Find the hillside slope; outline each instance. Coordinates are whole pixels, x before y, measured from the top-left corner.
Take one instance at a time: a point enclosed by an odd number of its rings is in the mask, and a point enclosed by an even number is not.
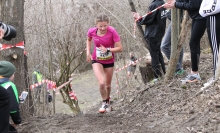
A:
[[[178,133],[176,132],[185,133],[203,133],[220,132],[220,90],[219,81],[202,92],[201,88],[208,78],[212,77],[212,62],[211,55],[202,55],[200,65],[200,74],[202,81],[198,83],[193,83],[181,84],[180,79],[186,76],[176,77],[171,81],[169,85],[163,85],[162,81],[160,81],[154,85],[147,85],[139,90],[134,89],[126,92],[123,96],[123,98],[113,102],[113,111],[109,113],[100,114],[96,111],[100,105],[90,107],[84,114],[72,115],[58,114],[51,116],[39,117],[35,117],[28,120],[21,126],[18,127],[20,133],[39,133],[41,132],[50,133],[54,132],[59,133],[86,133],[90,132],[95,133],[158,133]]]

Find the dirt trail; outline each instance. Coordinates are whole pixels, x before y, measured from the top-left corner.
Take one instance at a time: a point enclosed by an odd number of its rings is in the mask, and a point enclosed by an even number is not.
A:
[[[88,109],[99,104],[102,99],[101,98],[100,93],[98,87],[98,83],[93,72],[93,70],[89,70],[89,71],[82,73],[79,75],[77,75],[73,76],[73,80],[72,83],[73,89],[77,96],[79,103],[79,104],[81,111],[85,113],[87,109]],[[62,103],[62,98],[59,94],[57,97],[56,105],[57,103],[57,113],[59,113],[72,114],[71,109],[70,111],[69,106]],[[115,85],[116,81],[115,76],[113,76],[112,85],[112,91],[111,96],[113,99],[116,95],[116,87]]]

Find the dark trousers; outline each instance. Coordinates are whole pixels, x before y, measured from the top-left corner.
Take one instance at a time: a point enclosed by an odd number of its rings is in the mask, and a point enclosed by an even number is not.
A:
[[[169,60],[170,60],[171,52],[171,29],[172,31],[171,24],[172,24],[171,22],[168,26],[168,27],[163,38],[161,45],[161,49],[162,51],[168,59]],[[183,69],[182,64],[184,51],[182,47],[182,49],[180,53],[179,59],[176,67],[176,72],[182,69]]]
[[[203,20],[194,20],[192,21],[191,36],[189,44],[190,46],[191,59],[191,63],[192,71],[198,71],[199,60],[200,56],[200,41],[205,31],[206,27],[205,24],[206,26],[206,19],[201,19]]]
[[[161,77],[164,73],[165,75],[165,65],[162,53],[161,54],[161,49],[160,49],[162,37],[161,38],[157,37],[158,38],[154,37],[151,37],[153,38],[147,38],[146,40],[148,44],[151,57],[151,61],[152,67],[154,73],[154,77],[156,78]],[[161,70],[162,67],[162,72]]]
[[[215,77],[217,67],[218,57],[219,48],[220,40],[220,13],[216,14],[212,16],[208,16],[207,19],[207,31],[209,39],[210,45],[212,50],[213,56],[213,61],[214,75]]]
[[[0,86],[0,133],[8,133],[9,128],[9,124],[10,108],[10,93],[4,88]]]

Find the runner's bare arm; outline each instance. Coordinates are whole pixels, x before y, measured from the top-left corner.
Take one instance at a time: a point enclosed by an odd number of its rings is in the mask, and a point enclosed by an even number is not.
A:
[[[115,43],[115,47],[110,49],[110,52],[117,53],[118,52],[122,52],[123,48],[120,40],[119,42],[117,42]]]
[[[89,62],[91,62],[92,56],[91,58],[90,50],[92,42],[92,38],[87,37],[86,46],[87,44],[86,48],[87,52],[87,57],[86,61]]]

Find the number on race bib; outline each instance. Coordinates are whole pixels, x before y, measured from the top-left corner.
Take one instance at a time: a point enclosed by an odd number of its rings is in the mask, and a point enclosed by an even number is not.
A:
[[[102,53],[100,49],[98,48],[96,48],[96,56],[97,60],[108,60],[113,58],[112,53],[113,52],[110,52]]]

